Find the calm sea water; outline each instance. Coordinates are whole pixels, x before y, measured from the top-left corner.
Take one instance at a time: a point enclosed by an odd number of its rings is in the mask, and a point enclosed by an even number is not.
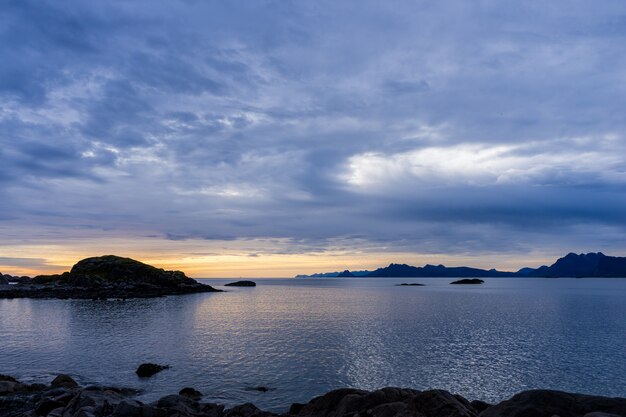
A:
[[[230,288],[228,292],[121,301],[39,300],[0,300],[0,373],[15,375],[29,381],[49,381],[55,373],[68,372],[83,383],[120,385],[143,389],[140,399],[150,401],[189,385],[205,393],[205,399],[231,405],[250,401],[261,407],[282,412],[293,402],[304,402],[331,389],[345,386],[372,389],[387,386],[446,389],[473,399],[499,401],[523,389],[548,388],[613,396],[626,396],[626,279],[487,279],[482,286],[452,286],[449,279],[386,279],[357,279],[257,280],[257,288]],[[148,361],[172,365],[170,369],[144,381],[133,374],[139,363]],[[424,282],[426,287],[396,287],[398,282]],[[264,393],[251,389],[262,384],[273,390]],[[228,281],[206,280],[219,288]]]

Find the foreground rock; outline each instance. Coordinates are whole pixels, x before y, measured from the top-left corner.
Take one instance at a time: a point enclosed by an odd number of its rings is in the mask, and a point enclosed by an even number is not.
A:
[[[252,281],[248,281],[244,280],[245,281],[238,281],[226,284],[224,285],[227,286],[246,287],[255,287],[256,285],[256,283]]]
[[[9,285],[9,282],[7,278],[5,278],[0,272],[0,285]]]
[[[475,278],[476,279],[462,279],[449,283],[452,284],[468,284],[472,285],[479,284],[483,284],[484,282],[483,280]]]
[[[580,394],[574,394],[557,391],[543,390],[531,390],[517,394],[510,399],[488,408],[479,415],[483,417],[496,417],[500,416],[517,417],[531,416],[538,417],[550,417],[554,415],[562,417],[575,416],[588,416],[593,413],[606,413],[597,415],[597,417],[614,415],[619,416],[626,416],[626,399],[593,396]]]
[[[150,377],[170,367],[167,365],[161,365],[150,363],[142,363],[138,368],[135,373],[140,377],[145,378]]]
[[[5,285],[0,287],[0,298],[59,298],[63,299],[72,298],[78,299],[145,298],[179,294],[219,291],[208,285],[202,284],[188,277],[182,271],[168,271],[145,264],[129,258],[124,258],[112,255],[84,259],[74,265],[70,272],[57,275],[40,275],[26,281],[21,280],[18,284],[9,286]]]
[[[24,384],[12,377],[0,375],[0,400],[0,417],[18,416],[31,417],[244,417],[474,417],[520,417],[524,416],[541,417],[599,417],[626,416],[626,398],[612,398],[543,390],[526,391],[496,405],[491,405],[478,400],[470,402],[463,397],[441,390],[422,391],[389,387],[372,392],[354,389],[338,389],[313,399],[306,404],[293,404],[286,413],[280,415],[258,409],[255,405],[248,403],[226,409],[223,405],[199,401],[203,394],[191,387],[183,388],[178,395],[169,395],[151,403],[144,403],[133,398],[138,392],[133,390],[108,387],[48,386],[40,384]],[[66,382],[66,375],[59,379]]]

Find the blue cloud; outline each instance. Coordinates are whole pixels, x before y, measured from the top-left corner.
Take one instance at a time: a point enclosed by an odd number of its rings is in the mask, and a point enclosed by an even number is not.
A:
[[[377,250],[453,251],[524,251],[537,246],[569,250],[569,244],[588,245],[589,250],[626,246],[618,237],[626,228],[626,160],[623,75],[626,4],[618,1],[604,2],[601,8],[584,2],[488,2],[478,5],[452,0],[437,3],[402,1],[391,6],[378,2],[107,2],[94,6],[93,2],[11,1],[3,3],[0,28],[0,128],[0,222],[18,231],[24,224],[55,224],[61,237],[78,229],[127,231],[172,239],[200,238],[215,239],[283,238],[293,242],[295,252],[332,247],[337,239]],[[598,226],[604,234],[588,233]]]

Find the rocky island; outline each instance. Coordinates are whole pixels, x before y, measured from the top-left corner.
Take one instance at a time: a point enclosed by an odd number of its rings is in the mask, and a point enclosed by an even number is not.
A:
[[[246,280],[242,280],[244,281],[238,281],[230,283],[225,284],[225,286],[244,287],[255,287],[256,285],[256,283],[252,281]]]
[[[134,389],[97,386],[80,387],[69,375],[59,375],[49,384],[26,384],[10,376],[0,375],[0,417],[22,416],[27,417],[250,417],[456,417],[607,417],[626,416],[626,398],[613,398],[544,390],[525,391],[495,405],[476,400],[471,401],[443,390],[419,390],[389,387],[373,391],[346,388],[334,390],[313,399],[305,404],[295,403],[281,414],[261,410],[250,402],[227,409],[224,405],[202,401],[202,393],[191,387],[184,387],[176,394],[165,396],[151,403],[145,403],[132,398],[140,393]]]
[[[182,271],[170,271],[154,267],[132,259],[111,255],[83,259],[75,264],[69,272],[52,275],[40,275],[30,279],[21,279],[16,285],[0,285],[0,298],[44,298],[75,299],[146,298],[172,295],[219,291],[208,285],[202,284],[188,277]]]

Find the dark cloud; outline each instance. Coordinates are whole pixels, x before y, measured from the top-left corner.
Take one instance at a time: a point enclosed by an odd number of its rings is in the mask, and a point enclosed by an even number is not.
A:
[[[58,227],[61,238],[83,230],[115,230],[176,240],[198,238],[210,240],[279,239],[284,253],[342,250],[448,252],[529,252],[534,247],[570,251],[569,246],[626,249],[626,242],[618,238],[626,227],[626,139],[624,68],[624,2],[608,1],[601,8],[584,2],[484,2],[476,4],[450,0],[438,3],[406,1],[391,5],[378,2],[104,2],[10,1],[3,5],[0,29],[0,129],[0,222],[16,231],[26,224]],[[251,255],[264,253],[260,247],[250,249]]]

